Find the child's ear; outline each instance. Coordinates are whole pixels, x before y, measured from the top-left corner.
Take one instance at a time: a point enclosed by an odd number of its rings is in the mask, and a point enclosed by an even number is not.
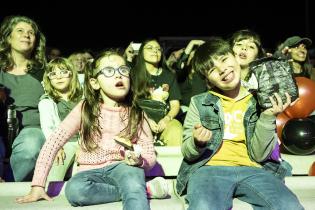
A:
[[[89,80],[90,84],[94,90],[99,90],[100,88],[100,86],[98,80],[94,78],[90,78],[90,82]]]

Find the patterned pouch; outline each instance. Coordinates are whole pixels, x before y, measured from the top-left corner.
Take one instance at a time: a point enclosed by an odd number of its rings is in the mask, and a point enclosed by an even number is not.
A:
[[[255,76],[257,78],[258,84],[257,96],[259,105],[264,109],[268,109],[268,108],[272,107],[271,101],[268,97],[273,96],[274,93],[278,93],[281,97],[284,104],[286,100],[285,91],[291,96],[291,101],[297,100],[298,96],[298,89],[294,78],[292,69],[290,65],[287,60],[273,58],[272,56],[267,58],[263,58],[255,61],[250,64],[250,70]]]
[[[152,119],[157,123],[167,114],[168,110],[168,106],[164,103],[160,101],[148,99],[142,99],[138,101],[137,102],[138,106],[146,113],[148,117]]]

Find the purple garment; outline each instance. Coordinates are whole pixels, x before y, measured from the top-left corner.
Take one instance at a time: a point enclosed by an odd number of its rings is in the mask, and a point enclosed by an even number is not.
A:
[[[273,150],[269,158],[269,159],[279,162],[281,161],[280,150],[279,143],[277,142],[274,149]]]
[[[63,186],[65,182],[63,181],[54,181],[49,183],[47,192],[48,196],[53,197],[58,196],[60,192],[61,191]]]

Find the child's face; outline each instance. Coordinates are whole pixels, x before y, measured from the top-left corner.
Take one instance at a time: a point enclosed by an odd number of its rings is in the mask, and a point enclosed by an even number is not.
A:
[[[127,71],[128,67],[126,67],[126,64],[122,57],[115,55],[110,55],[112,56],[102,58],[99,65],[97,69],[103,69],[107,67],[108,67],[112,68],[112,72],[114,69],[113,75],[111,76],[107,76],[102,73],[98,74],[97,80],[101,89],[101,93],[104,100],[105,101],[108,99],[118,102],[124,99],[128,93],[130,88],[130,84],[129,71]]]
[[[240,66],[237,61],[235,57],[230,53],[229,53],[225,55],[216,56],[212,57],[213,62],[214,64],[212,68],[208,70],[207,78],[212,85],[218,88],[224,92],[227,91],[235,90],[235,88],[239,87],[240,79]]]
[[[292,59],[295,61],[300,62],[304,62],[306,60],[307,52],[306,45],[302,43],[301,43],[295,47],[290,48],[290,52],[289,50]]]
[[[241,66],[246,66],[246,67],[254,60],[255,60],[258,55],[258,48],[253,39],[245,39],[235,43],[233,47],[233,51],[236,59]]]
[[[19,22],[13,29],[9,37],[8,38],[8,42],[10,43],[12,51],[13,50],[17,50],[15,51],[26,53],[30,53],[33,49],[35,45],[35,32],[31,25],[25,22]]]
[[[72,75],[71,71],[67,70],[69,69],[64,69],[57,67],[55,69],[47,75],[50,80],[52,87],[57,91],[61,93],[66,93],[69,89],[71,83]]]
[[[161,58],[162,52],[161,46],[155,41],[149,41],[143,48],[143,52],[144,60],[148,63],[152,63],[150,64],[156,65],[160,62]]]

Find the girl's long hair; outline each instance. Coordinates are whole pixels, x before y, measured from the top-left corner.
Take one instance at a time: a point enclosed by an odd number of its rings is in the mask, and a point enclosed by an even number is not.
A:
[[[148,42],[155,41],[159,43],[156,39],[148,39],[144,41],[143,41],[139,50],[139,52],[136,58],[135,65],[132,69],[131,73],[131,77],[134,85],[131,87],[134,89],[132,89],[135,95],[136,100],[143,98],[147,98],[150,96],[149,87],[150,75],[146,68],[146,62],[144,58],[144,47]],[[166,63],[166,59],[164,54],[162,50],[161,59],[158,67],[163,69],[164,70],[171,71],[167,65]]]
[[[61,98],[59,94],[51,84],[51,82],[48,76],[48,74],[58,68],[60,69],[67,70],[71,72],[71,81],[69,87],[69,91],[68,98],[70,101],[77,102],[81,100],[83,92],[79,82],[77,72],[72,64],[68,59],[60,57],[59,57],[50,61],[47,66],[44,75],[43,80],[44,84],[44,88],[46,92],[53,100],[57,102]]]
[[[5,71],[13,68],[15,64],[11,54],[11,46],[9,42],[8,43],[8,38],[11,34],[14,28],[18,23],[23,22],[30,24],[35,32],[35,45],[33,50],[30,56],[28,65],[27,67],[28,71],[40,70],[44,70],[46,63],[45,48],[46,50],[46,41],[45,37],[41,32],[37,24],[31,19],[27,17],[23,16],[7,16],[3,21],[0,28],[0,70]]]
[[[85,97],[82,107],[81,128],[81,134],[82,140],[81,145],[84,150],[88,151],[92,151],[97,148],[97,144],[95,141],[96,139],[101,137],[100,123],[99,120],[101,103],[105,102],[102,99],[100,89],[98,90],[93,89],[89,82],[91,78],[96,78],[97,75],[93,75],[93,71],[99,67],[100,62],[103,58],[112,56],[114,55],[119,56],[124,59],[122,55],[119,50],[111,49],[103,52],[98,55],[91,64],[88,64],[85,79],[84,95]],[[144,117],[143,112],[139,108],[135,106],[135,98],[133,92],[133,88],[131,88],[128,93],[124,100],[119,102],[119,105],[125,108],[125,112],[122,112],[121,117],[121,121],[127,121],[126,127],[118,135],[125,138],[129,139],[133,141],[138,138],[139,132],[143,131],[142,126]],[[132,77],[130,79],[130,86],[133,87]]]

